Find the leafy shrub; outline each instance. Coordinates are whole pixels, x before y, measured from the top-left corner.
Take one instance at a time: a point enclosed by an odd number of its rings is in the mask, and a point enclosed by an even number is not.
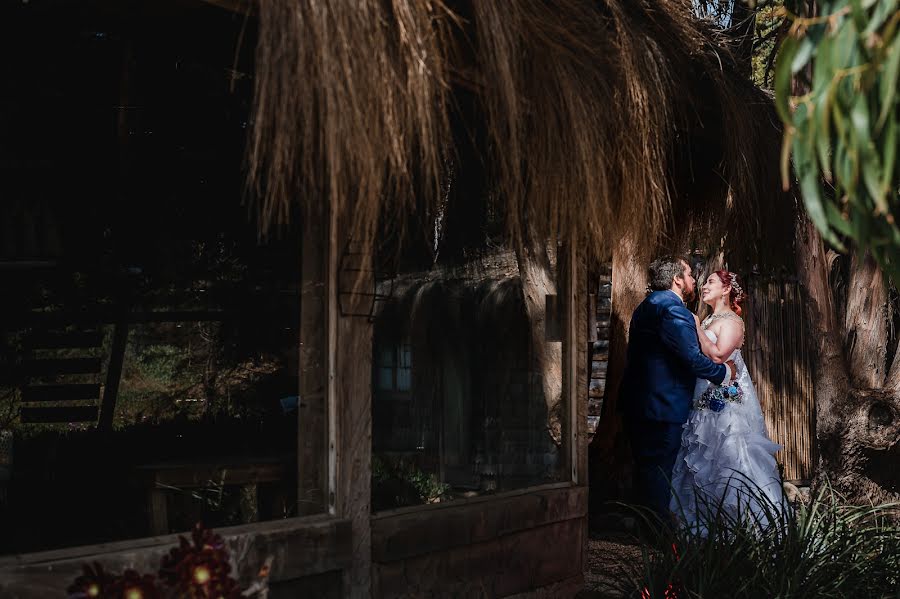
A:
[[[847,505],[826,485],[806,503],[784,510],[773,504],[758,490],[750,491],[751,498],[763,509],[754,516],[748,509],[726,510],[721,505],[706,505],[710,514],[703,531],[691,530],[682,525],[666,525],[645,509],[633,507],[643,524],[642,562],[619,563],[616,574],[616,589],[628,597],[716,597],[759,598],[900,597],[900,525],[898,521],[898,504],[859,506]]]
[[[423,471],[414,464],[401,458],[395,461],[375,455],[372,462],[372,493],[373,509],[377,510],[438,502],[450,489],[448,484],[441,482],[433,475]]]

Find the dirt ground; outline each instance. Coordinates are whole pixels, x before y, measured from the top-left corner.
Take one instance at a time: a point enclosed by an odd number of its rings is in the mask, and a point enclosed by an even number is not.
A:
[[[625,596],[613,587],[613,577],[618,567],[623,561],[632,562],[641,559],[641,550],[632,536],[627,533],[615,531],[591,531],[588,543],[588,552],[584,574],[585,578],[585,589],[578,595],[579,599],[611,599]]]

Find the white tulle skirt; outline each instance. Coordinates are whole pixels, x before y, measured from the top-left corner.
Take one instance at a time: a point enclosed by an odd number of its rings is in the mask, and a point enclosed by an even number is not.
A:
[[[744,393],[741,403],[728,403],[720,413],[709,409],[693,409],[683,428],[681,446],[673,471],[671,509],[682,522],[703,535],[707,529],[707,520],[723,513],[732,518],[752,518],[764,527],[773,516],[780,517],[789,508],[784,498],[781,479],[774,455],[782,447],[769,439],[756,393],[740,354],[737,350],[732,358],[737,365],[738,381]],[[696,386],[694,396],[695,406],[710,383],[701,379]]]

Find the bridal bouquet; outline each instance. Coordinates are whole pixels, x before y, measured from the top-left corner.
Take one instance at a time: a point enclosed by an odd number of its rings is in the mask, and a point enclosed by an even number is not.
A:
[[[720,412],[725,409],[728,403],[741,403],[743,396],[743,391],[736,380],[728,385],[710,385],[695,404],[695,409],[709,409],[715,412]]]

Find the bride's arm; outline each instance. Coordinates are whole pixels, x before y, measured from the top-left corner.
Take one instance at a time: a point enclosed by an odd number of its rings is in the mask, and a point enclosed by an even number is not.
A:
[[[735,320],[723,319],[716,342],[714,342],[698,327],[698,337],[701,347],[701,351],[711,359],[714,363],[722,363],[726,362],[733,352],[740,347],[743,341],[744,332],[742,324]]]

